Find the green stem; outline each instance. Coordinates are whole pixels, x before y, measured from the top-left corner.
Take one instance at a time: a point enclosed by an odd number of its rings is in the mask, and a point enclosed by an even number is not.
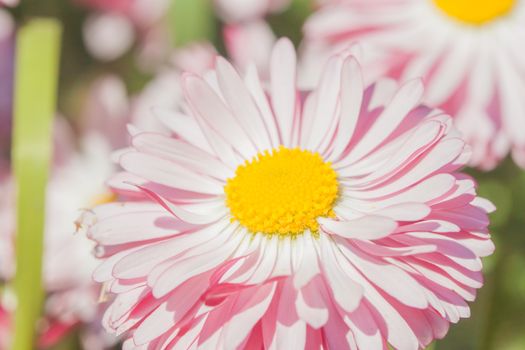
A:
[[[36,324],[40,315],[44,296],[42,281],[42,263],[45,214],[45,193],[52,150],[52,121],[55,114],[61,27],[57,21],[49,19],[35,19],[20,29],[17,38],[13,146],[13,165],[17,188],[17,214],[16,261],[17,271],[14,281],[14,288],[17,298],[17,307],[15,315],[15,328],[12,350],[34,350]]]

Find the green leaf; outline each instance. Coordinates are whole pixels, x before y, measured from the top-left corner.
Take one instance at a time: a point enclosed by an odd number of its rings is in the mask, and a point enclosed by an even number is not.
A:
[[[45,193],[52,150],[52,122],[56,109],[56,98],[61,27],[57,21],[49,19],[34,19],[19,30],[17,38],[15,85],[15,98],[13,144],[12,158],[17,189],[17,216],[16,261],[17,271],[14,281],[14,288],[17,298],[17,308],[15,316],[14,350],[29,350],[34,349],[36,323],[40,315],[44,294],[42,284],[42,269],[43,239],[45,215]]]
[[[170,10],[169,17],[172,38],[175,46],[183,46],[189,43],[197,41],[216,41],[217,21],[214,15],[212,0],[172,0],[173,3]]]
[[[313,11],[313,4],[311,0],[293,0],[285,12],[273,15],[268,18],[268,20],[277,37],[288,37],[293,41],[295,45],[299,45],[303,38],[303,27],[304,23]]]

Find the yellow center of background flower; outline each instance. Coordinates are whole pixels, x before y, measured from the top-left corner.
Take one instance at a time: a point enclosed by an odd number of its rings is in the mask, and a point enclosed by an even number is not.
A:
[[[108,191],[107,192],[101,193],[93,197],[90,202],[92,208],[96,206],[110,203],[116,201],[118,197],[116,193]]]
[[[433,0],[437,7],[447,14],[449,16],[469,24],[480,25],[498,18],[507,14],[512,10],[515,4],[516,0]]]
[[[235,176],[227,181],[225,188],[226,201],[234,220],[237,220],[252,233],[264,233],[269,235],[296,236],[308,229],[315,234],[318,229],[317,217],[334,217],[332,208],[338,196],[338,186],[337,175],[329,163],[325,162],[319,154],[304,150],[281,147],[270,152],[259,153],[256,157],[237,168]]]

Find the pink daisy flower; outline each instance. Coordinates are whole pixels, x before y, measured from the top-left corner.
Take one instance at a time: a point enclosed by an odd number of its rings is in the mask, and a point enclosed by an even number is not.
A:
[[[184,75],[182,83],[186,99],[185,112],[170,112],[173,137],[151,132],[133,132],[131,148],[120,152],[119,163],[125,170],[110,183],[130,200],[99,206],[84,214],[84,222],[91,225],[87,233],[97,244],[96,253],[104,260],[93,275],[114,298],[105,315],[104,325],[110,333],[125,334],[124,349],[387,349],[387,343],[398,349],[418,349],[445,335],[450,324],[470,315],[467,301],[473,301],[482,281],[480,258],[494,251],[487,228],[487,212],[493,209],[490,203],[476,196],[474,180],[458,171],[469,158],[469,151],[447,115],[419,104],[424,92],[422,82],[416,79],[399,87],[388,79],[365,87],[357,61],[348,52],[331,58],[318,86],[309,92],[296,89],[296,61],[294,47],[284,38],[273,49],[268,85],[261,82],[255,69],[249,69],[243,79],[227,61],[219,57],[213,76]]]
[[[369,69],[375,73],[386,74],[401,81],[420,76],[424,77],[426,88],[425,100],[428,104],[438,106],[455,117],[455,122],[473,148],[471,164],[490,170],[511,151],[514,162],[525,168],[525,100],[522,95],[525,90],[525,53],[521,48],[525,35],[525,0],[482,1],[468,0],[371,0],[336,0],[327,2],[306,24],[305,31],[308,50],[314,56],[325,56],[346,46],[350,42],[358,41],[370,50]]]

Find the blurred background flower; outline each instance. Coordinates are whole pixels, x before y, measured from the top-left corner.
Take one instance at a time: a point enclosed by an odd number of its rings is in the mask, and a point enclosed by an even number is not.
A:
[[[306,42],[305,49],[311,63],[305,74],[317,75],[318,61],[331,52],[340,50],[350,43],[360,42],[370,53],[365,64],[369,68],[371,76],[386,75],[401,81],[416,77],[423,77],[427,86],[426,101],[431,105],[439,106],[455,117],[456,123],[474,149],[471,164],[486,170],[492,169],[511,152],[514,162],[525,168],[525,111],[525,100],[522,95],[525,90],[525,51],[519,46],[525,37],[525,2],[520,0],[484,1],[462,0],[417,0],[383,1],[342,0],[338,1],[325,1],[323,6],[310,18],[305,27]]]
[[[108,143],[109,139],[98,133],[91,131],[82,137],[80,144],[75,144],[76,138],[65,121],[58,117],[55,127],[55,159],[51,178],[47,190],[45,240],[45,249],[43,261],[43,282],[46,293],[45,308],[40,326],[39,346],[47,348],[57,343],[71,332],[80,331],[82,340],[90,344],[89,349],[104,349],[116,343],[114,337],[108,337],[100,326],[103,304],[99,304],[100,288],[93,283],[91,275],[97,263],[92,254],[94,245],[89,242],[75,223],[82,209],[87,209],[99,203],[113,199],[104,184],[108,176],[112,174],[113,164],[109,162],[111,147]],[[15,249],[16,227],[15,222],[16,204],[13,178],[5,177],[0,180],[2,188],[2,198],[0,208],[2,223],[0,234],[0,279],[8,284],[16,271],[15,260]],[[10,296],[13,291],[6,290],[4,301],[4,317],[8,318],[7,313],[17,312]]]
[[[170,0],[133,0],[111,1],[89,0],[76,0],[80,4],[94,10],[94,13],[89,14],[84,24],[83,35],[87,49],[93,57],[102,61],[112,61],[120,57],[136,45],[139,59],[144,67],[152,68],[162,59],[168,44],[168,35],[164,21],[170,4]]]

